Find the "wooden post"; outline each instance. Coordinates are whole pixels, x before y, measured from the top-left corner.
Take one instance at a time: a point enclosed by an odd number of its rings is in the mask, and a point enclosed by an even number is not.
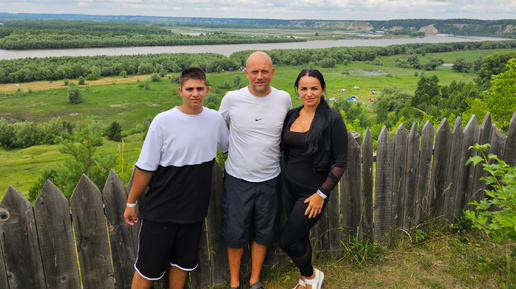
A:
[[[417,197],[417,185],[420,156],[420,140],[417,125],[414,121],[412,125],[408,138],[407,147],[407,160],[405,173],[406,175],[405,180],[405,184],[403,214],[403,228],[407,229],[417,225],[415,220],[416,216],[416,209],[419,204]]]
[[[83,288],[87,289],[108,288],[115,288],[113,268],[111,262],[111,258],[106,225],[106,221],[104,213],[101,194],[99,190],[91,180],[85,175],[83,175],[73,193],[70,199],[73,221],[80,264],[80,270],[83,283]]]
[[[373,218],[374,214],[373,205],[373,197],[374,183],[373,172],[374,168],[373,151],[373,140],[369,128],[367,128],[364,134],[362,145],[362,192],[361,199],[362,209],[361,235],[367,235],[371,243],[374,243],[373,228]]]
[[[394,145],[387,128],[384,126],[380,134],[377,146],[377,152],[376,179],[375,183],[376,187],[375,192],[375,211],[374,234],[374,241],[381,242],[390,246],[391,238],[390,234],[392,221],[392,215],[393,173]]]
[[[14,187],[10,186],[0,205],[1,216],[0,223],[0,240],[2,248],[4,262],[10,289],[47,289],[45,279],[38,241],[36,224],[32,206],[30,202],[19,192]]]
[[[70,214],[70,209],[68,201],[62,193],[54,184],[47,180],[47,181],[34,205],[34,209],[43,264],[46,280],[47,288],[80,288],[80,283],[79,270],[77,264],[77,258]]]
[[[138,228],[130,225],[126,224],[123,215],[125,211],[127,199],[127,194],[125,186],[113,170],[111,170],[103,190],[104,202],[107,223],[116,284],[117,289],[131,288],[132,279],[134,274],[134,263],[136,259],[136,253],[134,249],[138,246],[133,237]]]

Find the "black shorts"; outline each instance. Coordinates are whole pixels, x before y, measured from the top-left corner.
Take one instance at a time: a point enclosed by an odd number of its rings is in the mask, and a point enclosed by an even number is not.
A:
[[[142,220],[139,235],[139,241],[137,258],[134,266],[141,276],[148,280],[159,280],[172,265],[186,271],[193,271],[197,266],[197,258],[200,238],[204,221],[191,224],[161,223]]]
[[[253,229],[253,237],[254,241],[261,245],[269,246],[278,240],[280,230],[281,208],[281,203],[280,190],[281,186],[280,177],[277,177],[268,181],[255,183],[236,178],[226,173],[224,177],[224,190],[222,222],[222,229],[221,236],[225,245],[230,248],[242,248],[248,245],[250,241],[250,234],[251,226]]]

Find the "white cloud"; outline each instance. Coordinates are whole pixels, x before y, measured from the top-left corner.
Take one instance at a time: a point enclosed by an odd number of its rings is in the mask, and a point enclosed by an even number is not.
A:
[[[418,18],[434,18],[438,19],[453,18],[505,19],[516,19],[516,2],[512,0],[415,0],[411,1],[401,0],[296,0],[291,1],[279,0],[266,0],[262,1],[250,0],[76,0],[68,1],[46,0],[0,0],[0,12],[23,13],[50,13],[63,14],[68,13],[110,15],[135,15],[158,16],[187,17],[244,18],[293,19],[363,20],[380,20]]]

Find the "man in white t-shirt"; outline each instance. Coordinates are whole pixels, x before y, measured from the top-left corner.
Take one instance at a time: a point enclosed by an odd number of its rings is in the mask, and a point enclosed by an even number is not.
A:
[[[233,91],[228,92],[222,100],[219,111],[230,125],[230,138],[228,158],[225,165],[223,211],[222,222],[222,238],[227,248],[231,278],[230,288],[244,288],[240,281],[240,265],[244,247],[248,245],[252,237],[251,249],[252,269],[250,279],[250,289],[265,289],[260,280],[260,273],[268,246],[272,245],[277,239],[280,228],[281,205],[280,196],[280,141],[283,122],[287,113],[292,107],[290,95],[286,92],[271,87],[270,83],[275,71],[271,59],[266,53],[258,51],[250,55],[246,62],[245,74],[249,81],[249,86]]]
[[[197,268],[197,255],[204,219],[207,214],[211,190],[212,169],[218,149],[226,153],[228,146],[228,132],[226,123],[219,112],[203,107],[203,102],[210,88],[206,86],[206,74],[199,67],[189,67],[182,71],[180,78],[181,85],[178,90],[183,99],[182,105],[156,115],[150,126],[137,162],[132,186],[128,197],[126,210],[124,214],[125,222],[132,225],[139,220],[136,214],[136,201],[148,185],[149,189],[145,196],[145,203],[138,242],[138,252],[131,289],[143,289],[150,288],[154,280],[158,280],[169,270],[169,289],[183,289],[189,272]]]

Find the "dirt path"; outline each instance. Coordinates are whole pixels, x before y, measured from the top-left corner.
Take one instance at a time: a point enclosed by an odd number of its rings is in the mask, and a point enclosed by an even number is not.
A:
[[[41,90],[62,88],[66,87],[63,80],[48,82],[50,81],[42,81],[23,83],[19,83],[17,87],[16,84],[12,83],[6,84],[0,84],[0,92],[15,92],[20,88],[22,92],[26,92],[29,88],[35,91]],[[150,78],[150,75],[138,75],[125,78],[119,77],[108,77],[93,81],[85,81],[85,85],[91,85],[91,86],[107,84],[118,83],[124,83],[135,82],[138,80],[142,81]],[[71,82],[76,82],[78,81],[72,78]]]

